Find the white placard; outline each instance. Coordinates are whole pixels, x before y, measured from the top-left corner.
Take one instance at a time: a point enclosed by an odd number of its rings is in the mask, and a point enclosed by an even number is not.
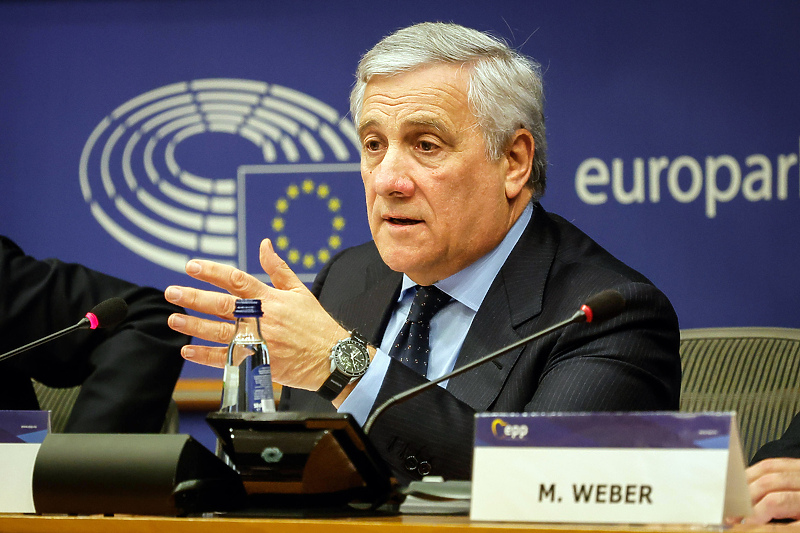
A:
[[[31,513],[35,512],[32,489],[32,477],[36,456],[40,447],[40,443],[0,443],[0,488],[0,513]]]
[[[477,418],[470,518],[474,520],[585,523],[637,524],[654,523],[720,524],[726,516],[745,516],[750,514],[750,502],[744,472],[744,466],[734,414],[634,413],[597,413],[593,414],[481,415]]]

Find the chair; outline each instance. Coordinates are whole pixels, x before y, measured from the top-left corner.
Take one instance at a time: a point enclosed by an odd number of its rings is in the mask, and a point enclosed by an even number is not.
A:
[[[51,411],[51,433],[63,433],[74,404],[80,391],[80,386],[68,388],[51,388],[32,379],[35,392],[41,409]],[[171,399],[167,411],[161,433],[177,434],[179,430],[179,413],[177,403]]]
[[[685,329],[681,331],[680,349],[683,371],[681,391],[680,410],[687,412],[716,411],[736,411],[745,459],[749,461],[762,444],[780,437],[796,413],[800,411],[800,329],[743,327],[730,328]]]

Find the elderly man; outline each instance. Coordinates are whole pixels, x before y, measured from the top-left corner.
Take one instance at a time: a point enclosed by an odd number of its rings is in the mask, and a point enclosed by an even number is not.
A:
[[[678,322],[669,301],[646,278],[618,261],[570,223],[545,211],[537,201],[544,192],[546,167],[542,85],[538,65],[489,35],[453,24],[425,23],[405,28],[385,38],[361,59],[350,107],[361,139],[361,166],[372,242],[341,252],[322,270],[310,292],[275,253],[269,240],[262,242],[260,261],[274,288],[236,269],[205,261],[189,261],[186,270],[192,276],[227,290],[230,295],[171,286],[165,296],[174,303],[229,320],[237,297],[262,298],[265,314],[262,326],[272,360],[274,379],[285,386],[280,408],[299,410],[337,409],[353,413],[362,424],[371,410],[392,395],[445,373],[571,315],[591,295],[608,287],[620,291],[628,303],[622,316],[603,324],[575,324],[520,348],[391,409],[376,420],[369,437],[403,482],[429,473],[452,479],[470,478],[474,413],[479,412],[634,410],[678,409],[680,375]],[[232,336],[231,324],[174,314],[169,323],[176,330],[223,344]],[[186,346],[182,354],[191,361],[223,366],[224,348]],[[338,359],[332,372],[330,355],[344,351],[351,357]]]

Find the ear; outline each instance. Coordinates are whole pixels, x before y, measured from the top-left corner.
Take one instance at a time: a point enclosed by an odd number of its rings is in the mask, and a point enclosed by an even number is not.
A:
[[[505,188],[507,199],[514,199],[524,190],[530,176],[532,168],[534,151],[535,149],[534,140],[530,132],[526,129],[521,128],[516,131],[512,137],[506,150],[505,155],[507,166]]]

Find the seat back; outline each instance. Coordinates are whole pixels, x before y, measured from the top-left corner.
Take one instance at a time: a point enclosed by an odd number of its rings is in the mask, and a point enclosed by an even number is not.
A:
[[[800,330],[787,328],[709,328],[682,330],[680,348],[683,371],[681,391],[680,410],[687,412],[718,411],[736,411],[745,459],[749,461],[762,444],[780,437],[795,414],[800,411]]]

